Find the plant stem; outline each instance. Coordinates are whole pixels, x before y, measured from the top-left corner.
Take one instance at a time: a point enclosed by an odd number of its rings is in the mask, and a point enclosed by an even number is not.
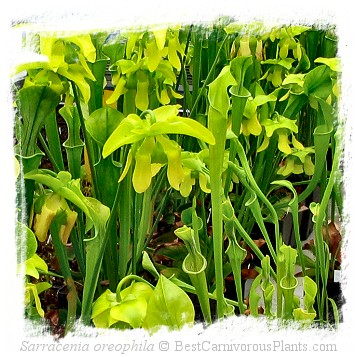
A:
[[[203,85],[199,91],[196,100],[195,100],[191,110],[190,115],[192,117],[194,117],[196,112],[198,103],[203,94],[205,90],[207,85],[209,84],[214,72],[215,68],[217,64],[224,45],[229,35],[227,33],[224,38],[220,46],[214,61],[206,78]]]
[[[68,307],[66,328],[65,329],[67,334],[72,328],[76,319],[76,313],[77,293],[74,281],[72,277],[65,246],[62,242],[59,235],[60,228],[62,224],[61,222],[64,215],[58,214],[53,220],[50,227],[50,230],[57,258],[58,258],[60,269],[65,281],[69,291],[67,295]],[[65,215],[63,219],[66,219]]]
[[[85,280],[84,287],[84,293],[82,305],[81,319],[84,325],[89,325],[91,314],[92,305],[94,298],[102,263],[102,261],[109,237],[112,227],[116,224],[117,216],[117,212],[118,204],[120,200],[120,191],[118,185],[112,208],[110,211],[110,215],[107,222],[105,231],[103,236],[94,238],[99,241],[100,245],[97,257],[94,261],[89,263],[93,265],[91,268],[93,278],[86,284]],[[88,261],[85,263],[88,264]]]
[[[54,156],[47,145],[41,133],[39,133],[38,137],[41,144],[46,154],[51,162],[53,166],[54,171],[58,173],[61,169],[56,160]]]
[[[318,212],[316,216],[315,223],[315,232],[316,260],[316,266],[319,266],[319,270],[322,284],[322,290],[320,296],[320,306],[318,306],[319,311],[318,311],[321,322],[325,321],[324,320],[324,305],[326,302],[327,297],[327,293],[326,288],[328,280],[328,275],[326,270],[327,260],[329,260],[329,257],[325,256],[325,247],[326,243],[324,242],[322,228],[323,230],[323,224],[326,217],[329,202],[336,179],[337,171],[338,169],[341,151],[338,149],[339,145],[339,135],[340,135],[337,131],[335,134],[336,147],[333,159],[332,167],[328,182],[325,188],[323,196],[319,206]]]
[[[132,201],[133,197],[132,178],[132,169],[130,168],[125,179],[122,182],[120,186],[119,218],[119,247],[118,270],[118,275],[119,279],[123,279],[127,272],[127,267],[129,259],[130,253],[131,236],[132,220],[132,210],[133,206]]]
[[[100,195],[96,170],[94,165],[95,161],[93,144],[91,139],[86,129],[85,123],[81,107],[80,100],[78,96],[76,85],[73,81],[72,83],[72,87],[75,101],[77,105],[78,114],[80,119],[81,126],[84,138],[86,148],[88,156],[89,164],[93,183],[92,187],[92,191],[93,197],[97,198],[100,202]]]

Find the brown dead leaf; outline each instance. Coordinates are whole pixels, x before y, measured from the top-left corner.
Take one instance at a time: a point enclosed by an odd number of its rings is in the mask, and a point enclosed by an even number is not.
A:
[[[243,268],[241,271],[242,279],[244,280],[251,279],[255,279],[258,275],[259,274],[255,269],[251,269]]]
[[[53,326],[58,326],[59,324],[59,310],[57,309],[52,309],[54,310],[50,310],[45,314],[45,318],[49,320],[52,327]]]
[[[323,236],[324,240],[328,243],[330,252],[333,257],[335,257],[338,262],[341,263],[341,249],[340,249],[342,237],[334,222],[330,222],[328,225],[328,229],[325,227],[323,227]]]

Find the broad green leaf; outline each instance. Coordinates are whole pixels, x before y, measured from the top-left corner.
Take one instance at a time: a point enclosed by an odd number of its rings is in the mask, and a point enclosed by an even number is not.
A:
[[[341,63],[340,58],[327,58],[319,57],[314,60],[315,63],[321,63],[327,65],[332,71],[339,72],[341,71]]]
[[[295,84],[300,85],[298,86],[303,87],[304,80],[305,74],[301,73],[297,73],[299,74],[288,74],[285,78],[282,83],[282,85]]]
[[[106,289],[97,299],[93,304],[92,312],[91,316],[92,320],[104,312],[117,304],[116,298],[116,294],[110,291],[110,289]],[[101,326],[96,326],[99,327]]]
[[[195,313],[193,304],[187,294],[180,288],[168,279],[161,275],[154,291],[149,300],[145,319],[143,322],[143,327],[151,332],[157,331],[160,327],[165,326],[171,329],[180,329],[187,324],[192,325],[194,321]]]
[[[170,118],[178,116],[179,112],[179,109],[182,107],[179,105],[167,105],[165,106],[161,106],[153,110],[154,114],[156,118],[156,122],[163,122]]]
[[[233,22],[229,24],[224,28],[224,31],[228,34],[238,33],[243,29],[244,25],[237,22]]]
[[[110,107],[106,107],[98,109],[91,114],[85,121],[85,125],[87,130],[92,138],[101,146],[103,146],[110,136],[112,134],[124,117],[122,113]]]
[[[22,268],[25,275],[31,276],[37,279],[39,279],[39,274],[38,269],[39,269],[45,272],[48,272],[48,267],[45,261],[36,254],[35,253],[32,257],[18,265],[18,271],[20,272]]]
[[[147,284],[147,283],[139,281],[133,281],[130,286],[121,291],[120,294],[121,298],[124,300],[129,297],[129,295],[143,298],[148,302],[153,292],[153,291],[152,287]]]
[[[333,84],[330,75],[330,69],[325,65],[320,65],[315,68],[307,73],[305,77],[304,82],[303,88],[306,95],[313,95],[325,99],[331,94]]]
[[[15,234],[17,241],[16,245],[17,247],[17,264],[25,261],[32,257],[36,253],[37,247],[37,241],[34,233],[27,226],[20,222],[16,222]]]
[[[227,118],[227,114],[229,110],[230,104],[230,100],[229,95],[227,90],[229,86],[238,84],[232,74],[230,70],[230,66],[224,66],[217,78],[213,82],[208,85],[209,86],[208,97],[210,105],[225,118]]]
[[[103,158],[105,158],[120,147],[128,144],[132,144],[141,140],[146,136],[146,129],[143,129],[142,121],[136,114],[132,114],[127,117],[121,121],[121,122],[116,128],[105,143],[102,151]],[[142,133],[138,134],[133,131],[138,131],[136,130],[141,129]]]
[[[127,323],[134,328],[138,328],[141,327],[143,321],[146,315],[147,305],[147,301],[142,297],[135,297],[133,296],[131,300],[125,300],[121,302],[115,306],[111,308],[110,312],[110,316],[117,321],[122,321]]]
[[[100,328],[106,328],[110,327],[111,320],[110,317],[110,308],[106,309],[101,313],[94,316],[96,317],[92,317],[92,320],[95,327]],[[114,322],[116,322],[115,320]]]
[[[22,88],[18,94],[18,106],[24,123],[21,126],[21,138],[20,136],[22,150],[21,154],[24,156],[30,156],[35,154],[37,150],[37,138],[46,118],[58,105],[61,97],[51,89],[45,86],[30,86],[32,87]]]
[[[153,135],[170,134],[179,134],[194,137],[203,141],[211,145],[214,145],[215,139],[211,132],[204,126],[195,120],[187,118],[181,117],[173,117],[164,122],[158,122],[152,125],[150,129]]]

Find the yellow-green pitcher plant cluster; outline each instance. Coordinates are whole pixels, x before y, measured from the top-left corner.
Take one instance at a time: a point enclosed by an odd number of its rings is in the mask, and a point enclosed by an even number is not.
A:
[[[341,72],[335,29],[295,25],[266,28],[263,23],[242,24],[223,17],[214,23],[117,29],[76,34],[24,31],[24,48],[35,53],[37,59],[13,69],[14,123],[17,205],[18,271],[25,276],[25,316],[43,320],[50,307],[41,304],[40,295],[52,289],[51,276],[61,280],[66,287],[65,332],[72,330],[76,321],[99,328],[131,329],[143,328],[153,333],[163,326],[173,330],[200,322],[207,325],[229,316],[248,315],[254,319],[261,314],[281,322],[293,320],[305,328],[313,324],[338,325],[340,320],[339,309],[328,288],[335,271],[341,268],[339,254],[330,254],[334,249],[327,223],[342,219],[342,188],[341,184],[342,124],[336,113],[340,94],[339,76]],[[309,212],[315,235],[311,251],[306,251],[307,232],[301,230],[300,213]],[[42,249],[53,247],[58,264],[54,266],[36,253],[40,245]],[[291,218],[293,242],[283,235],[287,217]],[[252,271],[250,289],[246,289],[245,270]]]

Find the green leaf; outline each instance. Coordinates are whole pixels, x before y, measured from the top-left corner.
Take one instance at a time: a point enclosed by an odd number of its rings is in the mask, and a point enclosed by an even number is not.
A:
[[[198,274],[204,271],[207,266],[207,262],[204,256],[198,251],[194,237],[194,231],[190,227],[184,226],[175,230],[174,232],[179,238],[183,240],[186,247],[188,251],[188,253],[183,262],[182,267],[183,271],[188,274]]]
[[[154,291],[150,298],[148,304],[146,317],[143,323],[143,327],[151,332],[157,331],[160,327],[165,326],[171,329],[181,329],[185,324],[192,325],[194,321],[195,313],[193,305],[187,294],[180,288],[168,279],[161,275]]]
[[[257,292],[257,288],[260,284],[261,282],[262,276],[260,273],[254,280],[251,286],[249,296],[250,311],[252,316],[256,317],[259,315],[258,311],[259,301],[261,297]]]
[[[229,86],[238,84],[232,74],[230,70],[230,66],[224,66],[217,78],[211,83],[209,85],[208,97],[210,105],[225,118],[227,118],[227,114],[229,110],[230,105],[230,101],[229,94],[227,90]]]
[[[204,126],[197,121],[192,119],[181,117],[173,117],[168,119],[164,122],[157,122],[151,126],[150,130],[154,135],[167,134],[178,134],[191,136],[201,140],[211,145],[215,145],[215,139],[212,133]]]
[[[63,67],[58,68],[58,73],[63,76],[67,78],[75,83],[79,89],[82,95],[84,102],[86,103],[89,101],[91,92],[89,83],[87,82],[85,76],[86,78],[87,73],[84,69],[80,64],[73,64],[67,69]],[[92,79],[95,80],[95,78]]]
[[[122,321],[127,323],[134,328],[138,328],[141,327],[143,321],[146,315],[147,305],[147,301],[142,297],[136,297],[138,298],[133,297],[132,300],[126,300],[111,308],[110,312],[110,316],[114,319],[118,321]]]
[[[92,318],[95,327],[100,328],[107,328],[111,326],[112,320],[110,317],[110,309],[108,308],[101,313]],[[113,321],[114,324],[117,321]]]
[[[319,57],[314,60],[315,63],[321,63],[327,65],[332,71],[339,72],[341,71],[341,63],[340,58],[327,58]]]
[[[167,28],[161,28],[153,30],[152,31],[155,37],[156,43],[156,45],[159,51],[161,51],[164,49],[165,45],[166,38]]]
[[[325,99],[331,94],[333,85],[330,75],[330,69],[325,65],[320,65],[315,68],[306,74],[303,87],[306,95],[313,95],[320,98]]]
[[[120,292],[120,295],[123,300],[127,299],[126,298],[130,299],[132,298],[128,296],[142,297],[143,298],[148,302],[153,292],[153,288],[146,283],[141,281],[132,281],[131,285]]]
[[[37,279],[39,279],[39,274],[38,269],[44,271],[44,272],[48,272],[48,267],[45,261],[36,254],[35,253],[32,257],[23,262],[18,265],[18,270],[20,271],[23,267],[23,271],[25,275],[31,276]]]
[[[86,227],[86,232],[94,226],[95,228],[95,234],[92,239],[96,238],[99,234],[104,232],[105,226],[109,216],[110,209],[94,198],[84,196],[80,189],[80,180],[78,179],[72,180],[70,172],[62,171],[57,174],[47,170],[37,169],[39,170],[33,170],[24,176],[27,179],[31,179],[43,184],[52,189],[54,192],[68,200],[74,204],[84,212],[87,218]]]
[[[26,282],[25,289],[31,293],[30,303],[32,304],[33,299],[34,300],[36,309],[40,317],[44,318],[44,310],[42,309],[41,302],[39,296],[38,296],[40,292],[37,291],[37,284],[27,283]],[[44,287],[45,286],[40,287],[43,289]]]
[[[92,312],[91,316],[92,320],[104,312],[108,309],[117,304],[116,298],[116,294],[110,291],[110,289],[106,289],[97,299],[93,304]],[[96,326],[99,327],[101,326]]]
[[[192,217],[194,212],[194,208],[193,207],[189,207],[181,212],[181,219],[183,223],[187,226],[191,226],[192,224]],[[198,230],[199,230],[203,228],[203,222],[201,218],[197,216],[197,220],[198,226],[197,224]]]
[[[144,124],[142,118],[141,120],[137,114],[131,114],[122,120],[106,141],[103,147],[103,153],[102,151],[103,158],[105,158],[120,147],[128,144],[132,144],[141,140],[146,136],[144,133],[138,134],[133,132],[133,130],[142,129],[144,128]]]
[[[316,316],[316,313],[311,313],[306,311],[301,308],[297,308],[293,310],[293,316],[296,321],[308,322],[314,320]]]
[[[297,74],[288,74],[285,78],[282,83],[282,85],[295,84],[300,85],[298,86],[303,87],[304,80],[305,74],[301,73]]]
[[[101,146],[103,146],[107,140],[125,116],[117,110],[110,107],[106,107],[98,109],[91,114],[85,121],[85,125],[87,130],[92,138]]]
[[[20,130],[21,134],[20,138],[21,142],[21,147],[24,152],[20,153],[24,156],[29,156],[34,155],[37,151],[37,138],[46,118],[58,105],[60,100],[60,96],[50,88],[45,86],[31,86],[26,88],[22,88],[18,93],[18,106],[23,119],[23,123]]]
[[[20,222],[16,223],[15,233],[17,241],[16,245],[17,249],[17,264],[25,261],[32,257],[36,253],[37,247],[37,241],[35,236],[33,232],[24,224]]]
[[[335,302],[332,298],[328,298],[328,299],[331,303],[333,311],[335,321],[337,328],[339,325],[340,321],[338,308]]]
[[[314,313],[315,314],[316,312],[313,306],[316,297],[317,291],[317,285],[310,277],[306,276],[303,279],[303,286],[305,294],[304,299],[304,306],[306,311],[310,313]]]
[[[112,94],[106,101],[106,104],[109,105],[114,103],[119,99],[121,95],[125,94],[128,90],[125,88],[127,80],[123,77],[120,77]]]
[[[48,289],[52,287],[52,285],[50,283],[46,282],[40,282],[36,284],[36,286],[38,294],[39,294]]]
[[[151,273],[154,277],[154,278],[159,279],[159,274],[153,263],[150,258],[147,252],[145,251],[143,251],[142,265],[145,270]]]
[[[252,56],[238,56],[231,61],[230,66],[230,71],[237,83],[238,89],[239,89],[238,93],[241,94],[243,91],[244,78],[247,70],[253,63],[253,59]],[[245,93],[245,88],[244,91]]]

